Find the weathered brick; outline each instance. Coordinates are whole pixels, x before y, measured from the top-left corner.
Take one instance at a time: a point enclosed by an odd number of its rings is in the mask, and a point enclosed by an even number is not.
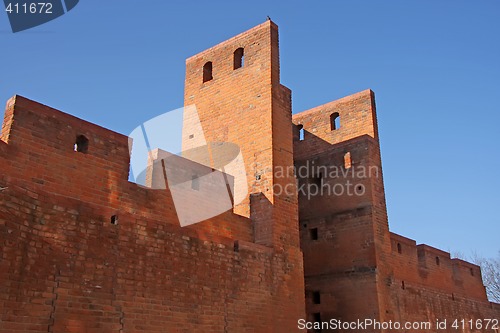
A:
[[[130,161],[127,137],[17,95],[7,102],[0,140],[0,200],[0,333],[25,332],[284,332],[298,332],[297,319],[332,319],[353,320],[371,318],[383,321],[433,321],[437,319],[466,319],[499,318],[500,305],[487,302],[478,266],[450,258],[449,254],[389,232],[382,175],[374,92],[367,90],[292,116],[291,111],[291,91],[280,83],[278,27],[270,20],[186,60],[185,105],[196,104],[206,142],[232,142],[241,150],[246,171],[243,180],[249,194],[231,210],[192,226],[180,227],[170,190],[151,190],[127,181]],[[297,190],[294,172],[308,164],[350,170],[375,168],[376,173],[330,176],[321,171],[299,176],[299,184],[344,185],[348,181],[363,191],[355,195],[320,194],[309,198]],[[244,52],[243,67],[234,69],[235,52]],[[212,79],[203,83],[205,63],[212,63]],[[82,150],[86,143],[81,134],[89,140],[85,153],[74,151],[75,140]],[[185,150],[199,138],[183,142]],[[299,125],[304,129],[304,140],[300,140]],[[333,123],[338,113],[340,125]],[[291,194],[278,190],[288,188]]]

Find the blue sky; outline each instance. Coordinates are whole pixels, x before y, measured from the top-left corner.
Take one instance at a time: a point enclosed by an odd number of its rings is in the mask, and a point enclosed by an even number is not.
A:
[[[500,2],[496,0],[340,1],[213,1],[207,2],[146,0],[104,1],[84,0],[69,13],[51,22],[24,32],[12,34],[6,13],[0,13],[0,100],[4,102],[14,94],[19,94],[127,135],[139,124],[155,116],[183,105],[184,59],[263,22],[268,14],[280,27],[281,82],[293,90],[293,111],[298,112],[368,88],[376,92],[384,175],[391,231],[448,251],[494,257],[500,249],[500,213],[499,138],[500,108],[496,100],[500,91]]]

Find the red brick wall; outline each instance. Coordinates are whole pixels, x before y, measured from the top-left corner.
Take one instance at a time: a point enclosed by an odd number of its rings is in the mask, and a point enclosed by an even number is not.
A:
[[[321,173],[323,193],[309,198],[305,195],[299,193],[299,215],[301,227],[301,244],[304,254],[304,265],[306,284],[306,307],[309,317],[314,313],[320,313],[322,320],[327,321],[331,319],[354,320],[361,318],[376,318],[380,320],[383,316],[378,291],[378,279],[377,272],[381,249],[388,241],[388,229],[385,214],[385,200],[382,185],[382,176],[376,128],[375,108],[373,92],[367,90],[362,92],[295,115],[293,121],[295,125],[302,125],[305,132],[304,139],[300,140],[298,127],[295,132],[294,154],[296,170],[299,175],[299,184],[311,184],[315,182],[314,177]],[[340,127],[332,131],[330,115],[334,113],[338,113],[340,117]],[[321,293],[321,304],[313,304],[310,297],[314,291]],[[311,229],[317,229],[319,239],[313,240],[311,236]],[[305,169],[309,169],[309,174],[304,176]]]
[[[235,209],[192,226],[180,228],[169,190],[150,190],[128,182],[129,158],[128,138],[19,96],[8,101],[0,139],[0,188],[0,227],[0,332],[296,332],[298,318],[312,319],[319,313],[324,321],[331,319],[352,320],[368,318],[400,321],[499,318],[500,305],[487,302],[478,267],[449,257],[447,253],[389,232],[377,129],[374,94],[367,90],[292,116],[290,90],[280,84],[278,30],[276,25],[269,21],[186,60],[185,105],[196,105],[207,141],[236,143],[243,154],[246,171],[244,181],[249,195]],[[335,176],[322,174],[321,186],[350,185],[353,192],[360,185],[363,194],[297,196],[292,164],[299,168],[309,163],[326,167],[348,168],[357,173]],[[244,47],[245,60],[243,68],[233,70],[233,51]],[[89,139],[88,153],[74,152],[73,145],[80,134]],[[203,83],[202,69],[207,60],[213,62],[213,80]],[[299,177],[299,185],[316,182],[318,177],[313,173]],[[335,112],[340,115],[340,128],[332,130],[329,116]],[[305,129],[305,140],[299,140],[298,124]],[[294,191],[288,193],[278,190],[288,186]],[[364,168],[364,177],[356,172]]]
[[[304,140],[298,143],[298,131],[295,132],[295,149],[294,158],[300,159],[324,152],[330,145],[340,143],[363,135],[367,135],[378,140],[378,131],[376,123],[374,94],[370,89],[331,102],[293,115],[293,123],[296,125],[302,125],[305,131]],[[340,117],[340,128],[332,131],[329,117],[334,113],[338,113]]]
[[[353,186],[360,185],[367,190],[361,195],[350,195],[327,192],[310,198],[299,194],[299,209],[301,246],[304,253],[304,266],[306,289],[306,309],[309,320],[319,313],[323,321],[338,319],[346,321],[369,318],[385,321],[434,321],[439,318],[456,319],[499,318],[499,306],[487,302],[478,266],[449,257],[448,253],[423,245],[417,246],[414,241],[389,232],[387,217],[376,116],[374,95],[370,89],[292,116],[295,126],[294,151],[296,172],[300,173],[305,166],[309,166],[310,174],[299,177],[300,183],[307,185],[318,181],[315,177],[321,172],[323,186],[332,187],[350,182]],[[330,123],[330,115],[336,112],[340,115],[340,128],[333,130]],[[326,171],[332,168],[356,171],[329,177]],[[368,177],[359,177],[357,171],[374,167],[373,173],[365,173]],[[320,304],[314,303],[314,292],[320,294]],[[300,140],[299,125],[304,128],[304,139]],[[312,239],[312,229],[317,230],[317,240]],[[400,243],[401,253],[397,251]],[[440,258],[437,266],[436,257]],[[453,331],[449,326],[447,332]]]
[[[241,149],[245,163],[250,193],[264,192],[272,203],[272,195],[265,192],[272,189],[272,166],[273,156],[271,148],[272,144],[272,84],[279,84],[279,78],[272,77],[273,71],[280,63],[272,60],[272,43],[277,43],[272,32],[276,27],[269,21],[194,56],[186,60],[185,105],[195,105],[197,109],[207,142],[229,142],[237,144]],[[243,67],[233,70],[233,52],[240,47],[244,47],[245,61]],[[203,65],[209,61],[213,62],[213,79],[207,82],[203,82]],[[244,216],[249,216],[249,203],[248,198],[234,210]],[[257,173],[261,176],[261,181],[256,180]]]
[[[256,220],[256,242],[285,249],[299,246],[297,222],[297,195],[275,194],[275,186],[295,185],[293,174],[283,177],[276,177],[276,168],[293,166],[293,144],[291,114],[291,91],[280,84],[278,28],[272,21],[266,22],[198,54],[186,60],[185,104],[196,106],[207,142],[230,142],[239,146],[244,160],[248,190],[247,198],[234,208],[234,212],[242,216],[251,217],[250,196],[263,196],[268,201],[252,208],[254,216],[267,216],[265,225]],[[233,69],[233,53],[239,48],[244,48],[244,67]],[[203,66],[210,61],[213,65],[213,79],[203,83]]]
[[[233,86],[253,71],[254,100],[234,97],[226,106],[215,107],[208,140],[236,142],[245,154],[250,188],[253,197],[260,197],[251,218],[228,212],[186,228],[179,226],[169,190],[150,190],[127,181],[129,166],[128,138],[19,96],[8,101],[0,144],[0,187],[9,187],[0,193],[0,333],[21,332],[290,332],[298,331],[297,320],[305,316],[303,260],[298,244],[297,199],[272,195],[273,167],[292,162],[292,129],[289,91],[281,86],[271,89],[271,83],[279,79],[277,52],[277,27],[269,21],[247,33],[258,36],[247,46],[246,66],[234,74]],[[88,153],[74,152],[73,145],[78,134],[89,138]],[[206,106],[217,100],[208,94],[197,98],[203,119]],[[275,150],[271,128],[266,126],[275,126],[283,141]],[[219,64],[215,61],[213,87],[216,87]],[[188,93],[195,81],[188,74],[186,84]],[[244,128],[249,123],[249,127],[242,136],[233,128]],[[260,58],[269,60],[268,64],[251,64]],[[224,87],[218,87],[218,94],[229,96]],[[111,224],[111,216],[117,216],[118,224]],[[262,173],[261,181],[256,181],[256,172]],[[194,70],[189,59],[186,71]],[[261,65],[266,81],[258,74]]]
[[[159,220],[143,217],[139,214],[119,213],[118,225],[111,225],[107,208],[46,192],[28,180],[6,180],[3,175],[0,182],[10,188],[0,195],[0,258],[0,311],[1,315],[0,332],[149,332],[287,332],[296,331],[296,319],[303,307],[303,293],[301,256],[291,251],[285,254],[276,253],[269,248],[242,241],[235,247],[234,240],[226,238],[206,240],[197,237],[196,233]]]
[[[17,96],[8,102],[8,107],[5,114],[5,121],[12,119],[11,131],[4,163],[11,168],[5,174],[12,178],[18,178],[30,180],[45,191],[80,200],[108,208],[109,216],[125,211],[130,212],[139,212],[142,216],[155,219],[162,219],[167,223],[178,225],[176,214],[169,191],[151,191],[127,181],[129,168],[129,157],[128,138],[123,135],[110,131],[22,97]],[[198,224],[196,231],[200,235],[204,234],[224,236],[253,242],[253,227],[249,220],[228,212]],[[73,150],[76,137],[83,134],[89,139],[88,154],[78,153]]]
[[[455,319],[476,320],[499,318],[500,305],[488,302],[482,281],[480,267],[458,259],[451,259],[450,254],[423,244],[417,246],[415,241],[396,234],[391,233],[391,254],[390,259],[392,270],[381,273],[386,277],[386,282],[381,291],[388,298],[387,309],[390,318],[395,320],[416,321],[434,321],[446,319],[448,323],[448,329],[442,332],[457,332],[450,325]],[[470,327],[462,332],[496,332],[492,329],[475,330]]]
[[[394,276],[409,283],[415,283],[441,289],[450,293],[458,293],[464,296],[477,299],[484,300],[486,297],[485,289],[482,283],[481,271],[479,266],[464,261],[459,259],[451,259],[449,253],[439,250],[423,244],[417,246],[413,240],[391,233],[392,253],[391,259],[394,270]]]

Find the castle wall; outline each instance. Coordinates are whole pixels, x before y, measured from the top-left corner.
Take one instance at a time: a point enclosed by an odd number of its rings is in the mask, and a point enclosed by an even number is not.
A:
[[[142,216],[159,220],[163,219],[166,223],[178,225],[176,213],[169,191],[149,190],[136,184],[128,182],[129,162],[128,137],[116,133],[19,96],[14,96],[7,104],[3,128],[10,128],[10,133],[2,132],[2,138],[8,138],[8,146],[4,156],[6,165],[5,174],[10,179],[27,179],[36,184],[41,190],[105,207],[108,217],[124,212],[140,212]],[[253,229],[251,221],[228,212],[200,223],[196,228],[198,234],[225,236],[253,242]],[[74,151],[75,139],[80,135],[86,136],[89,141],[88,153],[78,153]]]
[[[394,267],[394,276],[406,283],[412,283],[424,285],[440,289],[449,293],[461,294],[466,297],[482,300],[486,298],[485,288],[482,284],[482,280],[480,267],[465,261],[458,259],[451,259],[449,253],[436,249],[424,244],[418,245],[412,240],[393,233],[391,233],[392,267]]]
[[[383,292],[391,299],[392,304],[390,309],[392,320],[403,323],[429,323],[435,331],[451,333],[453,332],[478,333],[488,332],[495,333],[499,332],[498,322],[500,315],[500,304],[492,303],[484,299],[480,300],[459,294],[449,293],[442,289],[430,286],[414,284],[405,282],[405,289],[401,289],[402,280],[394,280],[393,285]],[[422,332],[422,328],[417,329],[408,329],[407,332]],[[436,330],[438,321],[442,325],[445,321],[445,326],[438,326],[442,329]]]
[[[313,319],[319,312],[322,322],[332,319],[353,320],[360,318],[383,318],[379,296],[377,270],[382,246],[389,246],[387,223],[386,219],[376,220],[379,214],[385,215],[385,203],[383,193],[379,191],[382,180],[373,94],[369,89],[362,92],[295,115],[292,120],[296,126],[295,139],[295,165],[299,180],[306,192],[299,192],[299,215],[301,226],[301,246],[304,253],[304,266],[306,285],[307,313]],[[331,116],[336,114],[340,117],[340,126],[334,128]],[[310,297],[316,292],[321,295],[320,304],[314,304]],[[315,195],[308,187],[319,183],[321,191]],[[298,126],[303,128],[304,132],[302,141]]]
[[[272,150],[272,105],[273,95],[272,84],[279,85],[279,78],[275,77],[273,72],[279,68],[279,62],[272,58],[272,45],[278,41],[274,32],[277,28],[268,21],[246,32],[229,39],[186,60],[185,105],[195,105],[198,113],[206,142],[229,142],[237,144],[241,149],[245,163],[247,183],[251,193],[265,193],[271,203],[273,197],[266,192],[273,185],[272,172],[273,155]],[[239,48],[244,48],[244,64],[241,68],[233,69],[234,52]],[[234,209],[236,213],[250,217],[249,197]],[[212,63],[212,79],[203,83],[203,66],[208,62]],[[191,140],[185,140],[183,150],[187,150],[193,146]],[[256,173],[261,175],[260,181],[256,181]]]
[[[446,332],[454,332],[458,330],[452,327],[453,323],[458,320],[459,332],[495,332],[495,329],[476,326],[477,321],[485,325],[485,319],[499,319],[500,305],[488,302],[482,280],[480,267],[459,259],[451,259],[449,253],[436,249],[424,244],[416,245],[415,241],[396,234],[391,233],[391,254],[390,259],[392,270],[387,272],[386,283],[382,291],[388,299],[388,312],[393,320],[413,322],[421,322],[428,321],[434,323],[445,320],[447,321],[447,328],[441,331]],[[462,318],[466,323],[462,328]],[[467,322],[472,319],[472,324]]]
[[[209,241],[198,238],[195,232],[138,214],[120,213],[117,225],[111,224],[104,208],[40,190],[28,180],[0,180],[8,187],[8,192],[1,193],[0,227],[1,255],[0,268],[1,293],[0,304],[0,333],[23,332],[219,332],[230,331],[287,332],[296,331],[296,318],[303,305],[295,300],[302,297],[302,273],[302,269],[289,263],[294,259],[300,262],[301,257],[294,258],[292,253],[278,254],[266,247],[243,241],[212,237]],[[289,281],[286,285],[282,282],[285,278]],[[287,317],[290,312],[297,315]]]
[[[25,332],[298,332],[298,319],[316,321],[369,319],[404,322],[447,320],[448,326],[439,332],[497,332],[475,326],[454,329],[453,320],[499,319],[500,305],[488,302],[478,266],[451,257],[448,253],[389,232],[378,135],[374,93],[369,89],[295,115],[291,115],[291,91],[280,83],[278,27],[269,21],[186,60],[185,106],[195,105],[197,112],[186,112],[182,132],[183,153],[168,166],[157,164],[169,153],[158,150],[151,154],[147,180],[151,189],[129,182],[129,138],[17,95],[8,101],[0,137],[0,297],[0,333]],[[230,210],[194,225],[182,227],[172,190],[167,184],[167,168],[175,169],[183,182],[196,175],[213,174],[224,182],[203,182],[195,208],[202,211],[213,208],[205,193],[234,188],[244,189],[245,197]],[[244,167],[243,174],[223,168],[233,156],[236,146]],[[192,187],[186,184],[186,198],[193,199]],[[237,55],[245,57],[238,68]]]
[[[417,246],[415,241],[389,232],[386,209],[374,98],[373,92],[367,90],[294,115],[292,120],[296,126],[294,151],[296,171],[303,186],[318,185],[324,190],[318,194],[299,192],[299,216],[301,228],[301,244],[304,254],[304,268],[306,288],[306,309],[309,320],[328,321],[332,319],[347,321],[374,319],[382,322],[397,321],[401,323],[430,321],[434,326],[437,319],[448,319],[447,332],[457,331],[451,326],[454,319],[491,319],[499,317],[498,305],[487,301],[479,267],[458,259],[451,259],[448,253],[423,244]],[[340,124],[333,125],[331,115],[339,116]],[[470,328],[458,331],[467,332],[479,331]],[[358,186],[364,191],[355,191]],[[414,333],[420,330],[407,330]]]
[[[276,189],[288,186],[295,187],[295,179],[293,173],[288,173],[283,177],[277,177],[275,171],[282,168],[286,169],[293,165],[293,142],[291,106],[291,92],[280,83],[278,27],[272,21],[266,21],[260,25],[221,43],[186,60],[185,105],[196,105],[206,142],[228,142],[238,145],[241,150],[245,168],[244,183],[248,190],[247,196],[234,206],[234,213],[251,218],[255,223],[255,234],[257,243],[284,249],[299,248],[299,241],[297,224],[297,197],[295,191],[289,195]],[[239,49],[244,49],[244,62],[242,67],[234,69],[235,52]],[[212,74],[211,79],[204,81],[204,67],[211,62]],[[190,149],[194,143],[189,140],[183,141],[184,149]],[[241,178],[235,175],[235,187],[237,187]]]
[[[266,246],[255,244],[254,223],[251,219],[228,212],[191,226],[180,228],[168,188],[164,190],[147,189],[127,181],[129,165],[128,138],[17,95],[8,101],[0,144],[0,186],[8,188],[0,192],[0,332],[149,332],[281,332],[298,331],[296,321],[304,315],[303,273],[301,249],[291,247],[278,251]],[[88,139],[86,151],[75,151],[74,144],[82,134]]]

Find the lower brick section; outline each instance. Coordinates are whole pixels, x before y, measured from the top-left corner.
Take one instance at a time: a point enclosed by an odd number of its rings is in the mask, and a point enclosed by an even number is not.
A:
[[[496,333],[500,330],[499,323],[500,305],[482,300],[475,299],[458,294],[446,293],[441,290],[422,285],[417,285],[405,282],[403,290],[403,281],[393,280],[391,286],[384,290],[391,304],[391,308],[388,312],[393,321],[415,323],[429,322],[433,330],[445,333],[467,332]],[[422,329],[411,329],[406,331],[412,333],[422,332]],[[437,329],[438,321],[441,326]]]
[[[115,225],[96,208],[79,201],[41,192],[36,194],[26,190],[27,184],[10,181],[8,196],[0,194],[0,333],[23,332],[149,332],[297,332],[297,318],[303,317],[302,255],[298,249],[290,249],[279,253],[270,248],[247,242],[221,238],[215,241],[197,239],[189,232],[176,226],[142,218],[138,215],[122,214]]]

